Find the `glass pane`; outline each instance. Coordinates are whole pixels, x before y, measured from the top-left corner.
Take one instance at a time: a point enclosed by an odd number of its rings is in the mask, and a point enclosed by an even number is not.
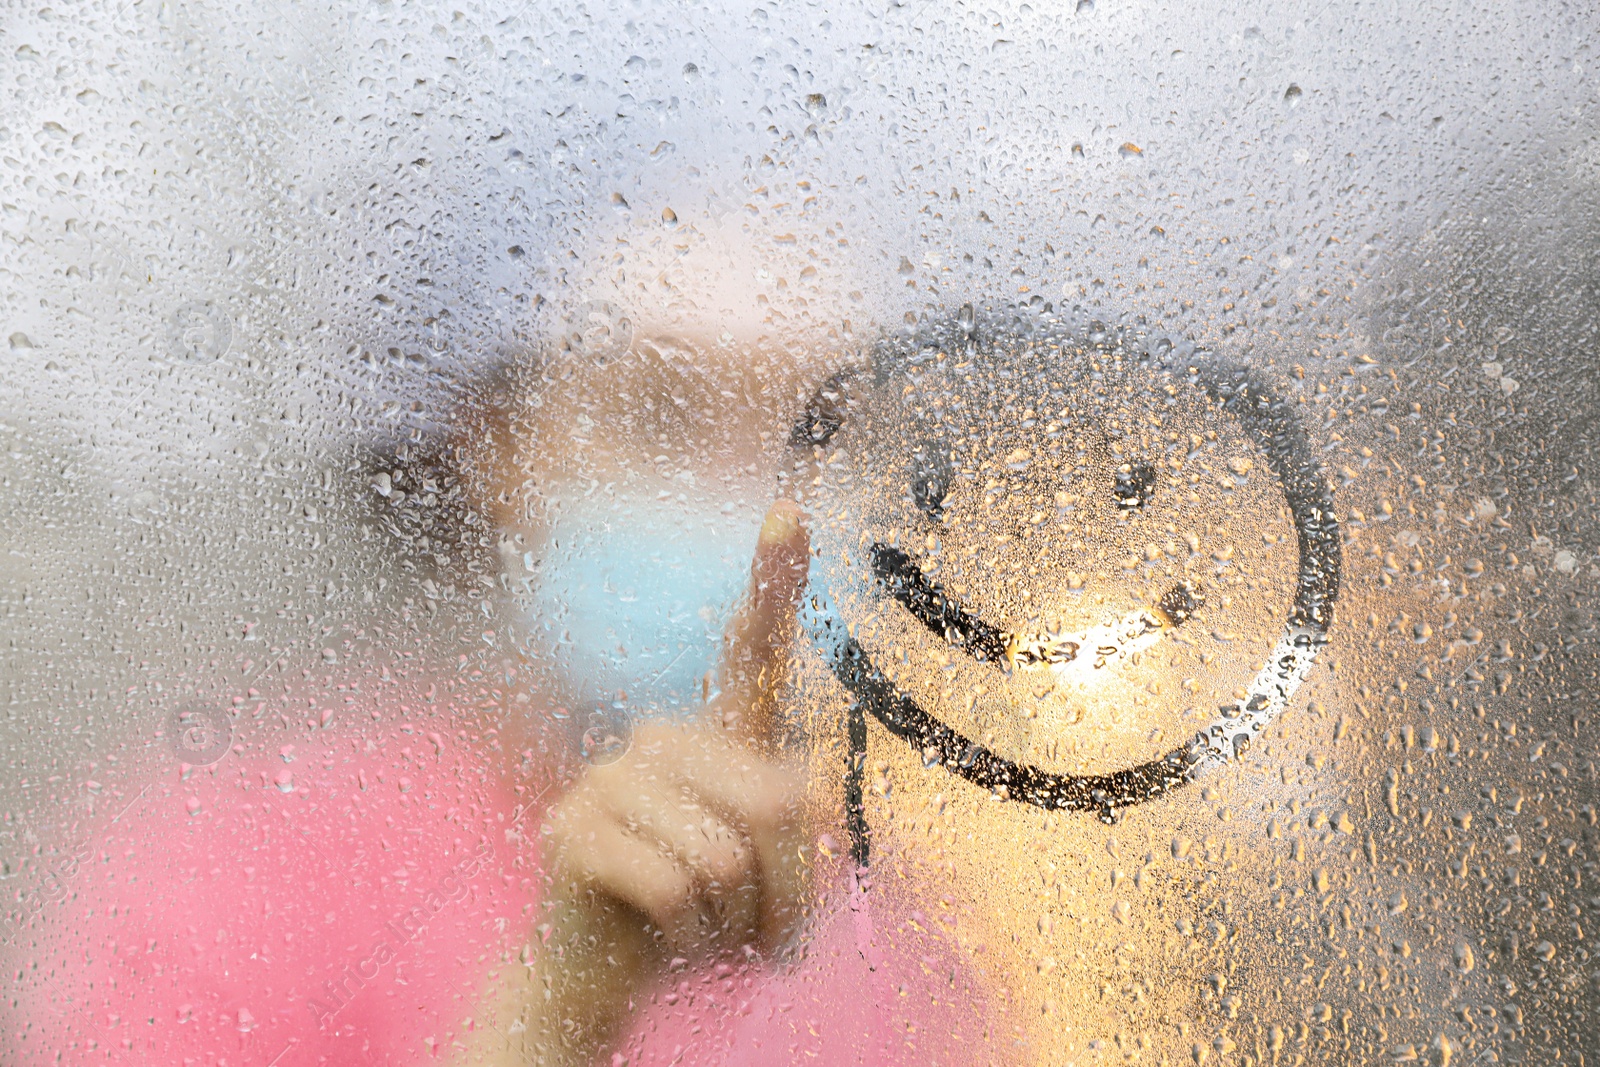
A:
[[[1220,3],[685,5],[274,3],[250,6],[107,3],[16,11],[0,25],[0,339],[0,729],[1,1063],[614,1064],[1591,1063],[1598,1059],[1596,669],[1596,190],[1594,12],[1583,6],[1339,5],[1244,12]]]

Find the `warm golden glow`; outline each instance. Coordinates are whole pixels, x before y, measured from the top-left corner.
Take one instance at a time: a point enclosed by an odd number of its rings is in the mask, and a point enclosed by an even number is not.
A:
[[[1159,613],[1143,610],[1115,620],[1075,632],[1047,632],[1043,634],[1013,634],[1008,637],[1007,658],[1009,668],[1046,668],[1061,681],[1083,686],[1097,684],[1109,675],[1108,669],[1156,643],[1169,626]]]

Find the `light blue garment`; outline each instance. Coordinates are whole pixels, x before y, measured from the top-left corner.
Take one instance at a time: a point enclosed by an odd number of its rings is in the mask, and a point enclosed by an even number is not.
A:
[[[715,666],[723,629],[746,584],[762,516],[757,510],[702,498],[664,499],[623,492],[554,502],[549,513],[549,541],[532,583],[532,596],[524,616],[534,653],[556,666],[563,688],[574,706],[622,699],[635,714],[671,711],[699,703],[704,675]]]

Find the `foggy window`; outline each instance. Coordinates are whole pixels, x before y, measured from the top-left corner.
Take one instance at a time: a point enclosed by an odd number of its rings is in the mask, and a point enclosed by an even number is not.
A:
[[[1257,11],[1216,3],[769,5],[273,3],[263,5],[115,3],[17,9],[0,25],[0,951],[0,1063],[337,1064],[1594,1064],[1600,1057],[1596,588],[1600,575],[1593,426],[1600,406],[1595,15],[1581,5],[1304,5]]]

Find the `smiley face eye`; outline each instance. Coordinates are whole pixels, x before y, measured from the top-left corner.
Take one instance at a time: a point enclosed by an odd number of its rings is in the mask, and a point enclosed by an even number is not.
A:
[[[1117,469],[1112,490],[1119,508],[1130,510],[1141,508],[1148,502],[1156,483],[1156,471],[1150,464],[1142,462],[1124,463]]]
[[[794,446],[820,446],[830,441],[844,423],[846,374],[840,373],[832,376],[822,383],[809,399],[805,410],[790,430],[790,443]]]
[[[925,445],[914,454],[911,490],[915,505],[931,519],[936,521],[942,517],[944,501],[948,494],[953,477],[953,468],[948,454],[944,449]]]
[[[1162,595],[1158,602],[1158,608],[1174,628],[1180,626],[1197,612],[1205,604],[1205,599],[1196,586],[1187,581],[1181,581]]]

